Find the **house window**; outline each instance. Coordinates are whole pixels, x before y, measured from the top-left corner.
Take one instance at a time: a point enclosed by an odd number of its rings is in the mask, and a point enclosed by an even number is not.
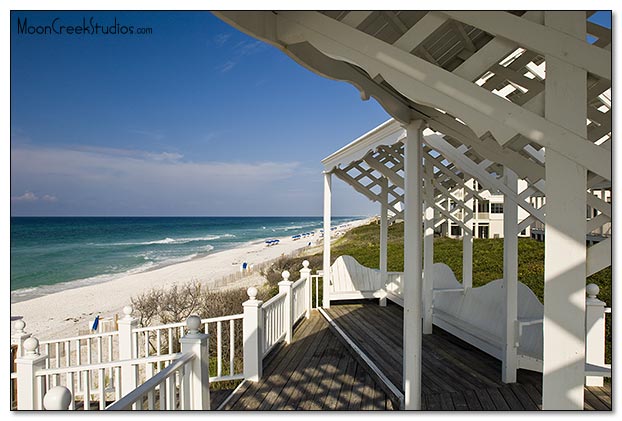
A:
[[[462,230],[460,226],[456,225],[452,225],[451,227],[451,231],[450,231],[452,236],[461,236],[462,234]]]
[[[489,211],[490,205],[489,201],[482,201],[478,202],[478,212],[481,213],[488,213]]]
[[[503,213],[503,203],[491,203],[490,206],[490,213],[501,214]]]
[[[526,228],[524,229],[520,232],[520,235],[525,236],[526,234]]]

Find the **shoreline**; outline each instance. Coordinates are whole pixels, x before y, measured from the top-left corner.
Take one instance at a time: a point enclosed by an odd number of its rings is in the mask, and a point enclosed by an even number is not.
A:
[[[281,241],[275,246],[266,246],[263,241],[250,241],[233,248],[220,251],[185,261],[171,264],[136,273],[124,275],[110,280],[64,289],[45,295],[17,302],[11,304],[11,321],[22,319],[26,324],[26,331],[41,340],[77,336],[80,331],[86,330],[95,317],[99,315],[100,319],[123,315],[123,307],[129,305],[132,298],[155,288],[169,288],[176,284],[180,285],[193,281],[197,281],[215,290],[263,284],[263,279],[256,273],[222,286],[215,286],[217,281],[240,271],[240,265],[244,262],[255,265],[304,249],[311,240],[313,248],[321,238],[317,229],[313,237],[295,240],[290,237],[277,237]],[[350,221],[346,227],[336,229],[335,232],[345,232],[355,227],[369,223],[372,218]]]

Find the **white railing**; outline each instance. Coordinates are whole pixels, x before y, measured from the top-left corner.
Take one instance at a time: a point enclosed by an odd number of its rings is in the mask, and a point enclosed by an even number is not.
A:
[[[181,338],[181,353],[169,354],[72,367],[52,368],[43,368],[47,357],[38,353],[38,341],[34,338],[30,338],[24,342],[25,355],[17,359],[18,371],[22,374],[18,388],[19,399],[18,409],[23,410],[58,409],[110,409],[114,410],[139,409],[209,409],[209,367],[208,334],[199,333],[201,322],[199,316],[190,316],[187,321],[188,333]],[[63,384],[52,387],[45,380],[51,376],[57,376]],[[83,378],[84,387],[81,392],[74,387],[78,378]],[[107,369],[116,373],[114,382],[105,375]],[[128,379],[135,386],[123,392],[123,385],[128,384]],[[90,388],[93,379],[97,380],[97,388]],[[135,385],[139,380],[143,382],[137,388]],[[161,371],[157,369],[161,364],[165,364]],[[111,401],[115,402],[108,406]]]
[[[244,370],[245,378],[252,381],[258,381],[262,376],[262,361],[278,343],[284,341],[290,344],[292,337],[294,324],[303,316],[310,317],[311,305],[311,280],[309,262],[305,260],[300,271],[301,279],[295,283],[288,280],[290,275],[287,270],[282,273],[283,280],[279,283],[279,293],[264,303],[257,299],[257,289],[253,287],[248,289],[249,300],[243,303],[244,311]]]
[[[321,271],[317,271],[319,272],[315,275],[311,275],[310,277],[312,282],[314,286],[315,296],[314,304],[313,308],[319,308],[319,296],[320,298],[319,291],[320,279],[323,279],[323,272]]]
[[[188,395],[186,382],[182,381],[188,376],[189,365],[195,357],[195,354],[188,353],[180,355],[165,368],[134,390],[108,407],[107,410],[135,410],[142,409],[153,410],[160,409],[158,410],[188,409],[187,402]],[[159,391],[158,395],[155,394]]]
[[[296,324],[300,319],[306,315],[308,307],[309,297],[307,297],[307,282],[309,282],[306,278],[302,278],[296,282],[292,286],[292,293],[293,317],[292,324]]]
[[[49,390],[52,401],[64,398],[66,389],[72,400],[66,405],[73,410],[80,401],[85,410],[105,407],[107,402],[117,399],[135,390],[140,383],[158,377],[146,385],[137,388],[149,389],[153,392],[138,392],[132,395],[147,402],[131,401],[135,408],[152,408],[154,387],[162,393],[162,408],[184,407],[184,402],[173,403],[166,393],[171,393],[170,378],[176,378],[177,394],[180,389],[179,383],[186,373],[184,366],[197,364],[184,358],[185,363],[177,362],[178,368],[166,369],[184,353],[184,341],[188,341],[189,335],[184,336],[183,322],[151,327],[138,327],[138,319],[132,317],[132,307],[124,307],[125,317],[118,321],[118,331],[40,342],[24,331],[25,323],[20,320],[15,324],[16,332],[12,337],[12,344],[18,347],[15,373],[11,373],[11,379],[17,382],[17,409],[43,409],[43,398]],[[245,313],[201,320],[197,315],[198,327],[204,323],[205,353],[215,352],[215,373],[209,373],[210,360],[203,356],[202,384],[241,379],[258,380],[261,376],[263,358],[281,341],[291,342],[294,326],[303,316],[310,317],[312,295],[309,263],[304,260],[300,280],[295,283],[289,281],[289,272],[283,272],[283,281],[279,283],[279,293],[264,304],[256,299],[257,291],[254,287],[248,289],[249,300],[242,304]],[[195,392],[190,396],[204,396],[206,392]],[[215,337],[216,341],[208,342],[210,336]],[[243,335],[238,337],[241,326]]]
[[[286,332],[285,315],[286,293],[279,293],[262,305],[263,313],[264,338],[262,349],[262,355],[265,357],[279,341],[285,338]]]
[[[216,374],[210,377],[210,382],[234,380],[243,378],[243,371],[242,364],[235,365],[236,357],[241,358],[242,354],[240,349],[236,355],[236,343],[242,346],[241,339],[235,334],[241,330],[243,314],[201,319],[205,333],[216,339],[211,345],[216,354]],[[163,325],[138,328],[133,330],[135,349],[135,355],[142,357],[175,353],[179,350],[179,340],[183,335],[185,324],[181,322]],[[212,346],[215,345],[215,351]]]

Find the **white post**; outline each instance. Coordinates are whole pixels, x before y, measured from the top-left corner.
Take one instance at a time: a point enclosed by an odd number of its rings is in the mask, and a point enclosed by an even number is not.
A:
[[[507,383],[515,383],[517,372],[517,356],[516,325],[518,318],[518,205],[504,197],[504,208],[503,231],[504,238],[503,259],[505,298],[505,349],[502,364],[502,382]],[[517,193],[518,185],[517,175],[509,167],[504,168],[505,183],[513,193]]]
[[[32,337],[25,340],[23,344],[24,355],[16,359],[17,373],[17,410],[42,410],[43,389],[45,391],[45,384],[39,384],[35,375],[36,372],[45,368],[45,363],[47,359],[47,355],[40,355],[38,351],[39,342],[36,338]],[[38,380],[44,383],[46,378],[42,377]]]
[[[190,370],[185,371],[184,376],[189,376],[185,384],[189,385],[189,390],[185,391],[190,393],[190,410],[210,410],[209,355],[209,335],[199,331],[201,324],[201,320],[199,316],[195,315],[190,315],[186,322],[188,330],[187,334],[180,339],[181,349],[181,353],[192,353],[196,356],[190,364]]]
[[[323,301],[322,305],[325,309],[330,307],[330,292],[331,272],[330,274],[331,246],[331,172],[324,172],[324,221],[323,260]]]
[[[424,240],[423,275],[423,334],[429,334],[433,333],[433,265],[434,243],[434,187],[432,183],[433,172],[432,163],[429,159],[425,159],[425,177],[424,175],[425,188],[424,193],[425,197],[424,226]]]
[[[285,343],[289,344],[291,342],[293,330],[293,301],[292,286],[293,282],[289,281],[290,273],[287,271],[283,271],[282,276],[283,280],[278,283],[279,289],[279,294],[284,293],[286,294],[285,300],[284,319],[284,324],[286,331],[285,339]]]
[[[308,320],[310,317],[312,306],[312,290],[311,273],[311,269],[309,269],[309,261],[305,259],[302,263],[303,267],[300,272],[301,279],[306,279],[305,284],[305,292],[306,296],[305,302],[306,309],[305,316]]]
[[[25,328],[26,324],[23,320],[17,320],[13,325],[15,329],[15,333],[11,337],[11,345],[17,345],[17,351],[16,356],[18,357],[24,355],[23,344],[25,340],[31,337],[31,334],[25,332]]]
[[[138,319],[131,316],[133,310],[131,306],[127,306],[122,309],[125,315],[122,319],[118,321],[119,335],[119,357],[120,361],[128,361],[136,358],[135,352],[136,346],[133,331],[138,325]],[[136,373],[134,368],[131,364],[127,363],[121,365],[121,392],[123,396],[136,389],[137,385]]]
[[[382,290],[386,290],[386,286],[388,278],[387,276],[388,258],[388,180],[386,177],[382,177],[380,182],[382,199],[381,203],[380,218],[380,254],[379,259],[380,285]],[[380,300],[379,304],[385,307],[387,303],[386,294]]]
[[[72,400],[72,395],[69,389],[63,386],[56,386],[47,391],[43,399],[43,405],[46,410],[60,410],[64,411],[68,410]]]
[[[422,336],[421,301],[422,252],[421,248],[422,232],[422,199],[421,195],[422,167],[422,139],[423,121],[417,120],[406,126],[407,135],[404,142],[404,266],[403,295],[404,299],[403,378],[405,410],[421,410],[421,368]]]
[[[256,382],[262,377],[263,343],[263,316],[262,301],[256,299],[257,291],[256,287],[250,287],[247,291],[249,299],[242,304],[244,309],[243,328],[243,333],[244,375],[245,379]]]
[[[586,267],[586,206],[587,172],[586,168],[548,147],[545,154],[546,198],[544,309],[543,334],[543,385],[542,410],[582,410],[584,405],[585,359],[585,289]],[[587,137],[586,119],[587,115],[587,75],[585,70],[571,65],[547,54],[546,64],[545,115],[546,119],[582,137]],[[545,24],[586,42],[585,11],[545,11]]]
[[[586,286],[587,297],[586,302],[586,363],[601,366],[605,365],[605,303],[597,298],[599,291],[599,287],[593,283]],[[586,386],[604,386],[603,377],[599,376],[586,376],[585,383]]]

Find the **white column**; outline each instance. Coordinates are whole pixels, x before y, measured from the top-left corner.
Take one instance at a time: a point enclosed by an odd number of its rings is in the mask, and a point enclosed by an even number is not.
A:
[[[423,280],[423,334],[431,334],[433,331],[432,315],[433,317],[433,271],[434,237],[434,186],[432,185],[433,171],[432,162],[426,158],[425,163],[425,174],[424,178],[425,186],[424,235]]]
[[[300,271],[300,275],[301,279],[306,279],[305,283],[306,305],[305,303],[306,309],[305,316],[308,320],[310,317],[312,306],[312,288],[311,273],[311,269],[309,269],[309,261],[305,259],[302,263],[303,267]]]
[[[285,337],[285,341],[287,344],[291,343],[292,336],[293,332],[293,301],[292,286],[293,282],[289,281],[290,274],[289,271],[282,271],[282,281],[278,283],[279,290],[279,294],[285,293],[284,320],[283,322],[285,327],[286,332]]]
[[[503,264],[505,295],[505,349],[502,364],[502,382],[507,383],[515,383],[517,371],[517,358],[516,325],[518,317],[518,215],[518,206],[512,201],[504,197],[504,206],[503,233],[504,237],[503,258]],[[509,167],[504,168],[505,183],[513,193],[517,193],[518,185],[517,175]]]
[[[262,301],[256,299],[258,290],[254,287],[250,287],[247,291],[249,299],[243,303],[243,333],[244,375],[245,379],[255,382],[258,382],[262,375],[263,345],[263,316]]]
[[[131,306],[127,306],[122,309],[125,315],[122,319],[118,321],[119,333],[119,360],[126,361],[136,358],[135,351],[135,341],[133,331],[138,325],[138,320],[131,315],[133,310]],[[121,391],[123,396],[136,389],[137,385],[136,372],[134,366],[128,363],[121,365]]]
[[[186,391],[189,395],[189,408],[183,409],[198,410],[210,410],[209,355],[208,342],[209,344],[209,335],[199,331],[201,324],[200,316],[192,315],[187,318],[186,324],[188,328],[187,334],[180,339],[181,349],[181,353],[192,353],[196,356],[190,364],[190,370],[184,373],[184,376],[188,376],[186,383],[189,387]]]
[[[605,362],[605,303],[597,298],[599,291],[599,287],[595,284],[590,284],[585,288],[588,295],[586,302],[586,363],[592,364],[598,366],[603,366]],[[587,376],[585,380],[585,385],[590,386],[603,386],[603,377],[599,376]]]
[[[546,193],[545,262],[543,342],[543,410],[582,410],[584,401],[585,319],[586,240],[586,169],[548,147],[545,158]],[[583,137],[587,135],[586,123],[587,81],[586,71],[546,55],[547,76],[545,94],[545,115],[547,119]],[[546,11],[545,24],[585,41],[586,33],[585,12],[575,11]]]
[[[422,294],[421,296],[422,258],[421,242],[422,238],[422,197],[421,193],[422,169],[422,140],[423,121],[416,121],[406,126],[407,135],[404,141],[404,266],[403,292],[404,302],[403,375],[405,406],[406,410],[421,410],[421,367],[422,321],[421,316]]]
[[[325,309],[330,307],[330,263],[331,257],[330,253],[331,241],[331,172],[324,172],[324,226],[323,255],[323,300],[322,305]]]
[[[385,176],[380,179],[382,202],[381,200],[380,221],[380,253],[379,260],[380,284],[383,290],[386,288],[387,281],[388,253],[388,180]],[[380,306],[386,306],[386,295],[380,299]]]
[[[23,344],[24,348],[23,356],[16,359],[17,385],[17,410],[39,410],[43,409],[42,405],[44,385],[39,385],[35,374],[38,370],[45,369],[45,363],[47,359],[47,355],[40,355],[38,351],[39,343],[36,338],[32,337],[25,340]],[[40,381],[45,382],[44,376]]]

